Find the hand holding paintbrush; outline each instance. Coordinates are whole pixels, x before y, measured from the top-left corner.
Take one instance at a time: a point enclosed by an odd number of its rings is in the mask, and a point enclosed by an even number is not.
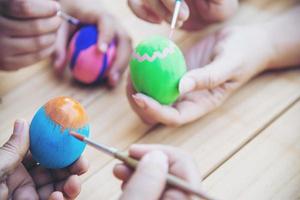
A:
[[[132,169],[136,169],[138,166],[139,161],[129,156],[128,155],[127,153],[123,152],[120,151],[115,148],[109,147],[102,144],[98,144],[87,138],[81,135],[74,132],[70,132],[70,134],[81,141],[82,141],[95,148],[124,162],[126,165]],[[166,180],[168,185],[179,189],[189,194],[206,199],[215,199],[211,197],[206,193],[202,191],[198,188],[193,187],[184,180],[177,177],[171,174],[168,174]]]

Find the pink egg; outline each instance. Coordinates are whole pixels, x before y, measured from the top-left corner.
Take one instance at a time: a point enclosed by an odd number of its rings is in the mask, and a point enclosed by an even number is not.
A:
[[[70,43],[69,48],[68,56],[70,64],[70,68],[75,79],[83,83],[88,84],[92,84],[102,82],[105,78],[110,68],[115,57],[116,52],[116,48],[115,41],[108,45],[108,50],[104,53],[100,52],[97,47],[98,32],[96,26],[92,25],[88,25],[83,27],[78,31],[74,34]]]

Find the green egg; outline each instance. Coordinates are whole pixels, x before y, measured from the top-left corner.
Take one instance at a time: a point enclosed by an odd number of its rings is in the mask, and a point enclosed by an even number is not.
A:
[[[162,104],[168,105],[174,103],[179,96],[178,86],[181,78],[186,71],[186,66],[184,57],[180,49],[176,45],[175,43],[168,39],[159,36],[155,36],[148,39],[140,43],[135,49],[132,55],[130,63],[130,69],[131,79],[135,90],[139,92],[149,96],[153,98]]]

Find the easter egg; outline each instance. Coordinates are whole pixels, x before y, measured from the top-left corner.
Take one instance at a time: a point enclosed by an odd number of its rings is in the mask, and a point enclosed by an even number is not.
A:
[[[186,71],[186,66],[184,57],[180,49],[170,40],[159,36],[155,36],[148,39],[138,44],[133,53],[130,63],[130,74],[133,85],[136,91],[147,95],[153,98],[162,104],[171,104],[176,101],[179,96],[178,86],[180,79]]]
[[[84,26],[77,31],[72,38],[69,45],[68,56],[71,71],[74,78],[80,82],[87,84],[92,84],[102,82],[106,76],[107,72],[113,61],[116,53],[116,47],[115,42],[110,43],[106,52],[102,53],[97,47],[97,43],[98,35],[97,27],[93,25]]]
[[[37,111],[30,125],[30,150],[34,159],[44,167],[52,169],[64,168],[70,165],[80,157],[85,148],[85,143],[78,140],[69,134],[71,130],[85,136],[89,136],[89,127],[87,114],[82,106],[75,100],[68,97],[58,97],[49,101]]]

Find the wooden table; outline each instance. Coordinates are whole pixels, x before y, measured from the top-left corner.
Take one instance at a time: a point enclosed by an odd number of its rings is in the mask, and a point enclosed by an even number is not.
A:
[[[102,87],[84,87],[73,82],[68,74],[62,79],[56,78],[51,68],[47,62],[43,62],[31,67],[14,73],[0,73],[0,144],[7,140],[12,130],[13,121],[17,118],[26,118],[29,122],[36,110],[49,99],[61,95],[71,96],[80,101],[86,108],[91,120],[92,137],[96,140],[126,150],[131,143],[160,143],[176,146],[189,152],[197,162],[203,179],[203,185],[210,193],[224,199],[300,199],[300,69],[263,74],[251,81],[236,93],[223,105],[218,109],[202,118],[196,122],[180,128],[157,127],[152,129],[143,124],[130,108],[125,95],[125,81],[113,91],[109,91]],[[83,176],[83,185],[81,194],[79,199],[116,199],[120,194],[120,182],[112,176],[112,167],[118,162],[88,147],[84,154],[90,161],[91,166],[88,173]],[[239,13],[226,24],[243,24],[266,20],[294,5],[293,1],[252,0],[254,1],[243,1]],[[133,38],[135,44],[149,35],[158,34],[168,35],[168,25],[150,25],[134,17],[127,7],[125,1],[114,3],[104,1],[106,5],[122,22],[128,29]],[[188,38],[185,33],[181,32],[176,34],[176,40],[183,49],[187,49],[190,45],[210,31],[209,30],[201,34],[197,33],[189,34]]]

